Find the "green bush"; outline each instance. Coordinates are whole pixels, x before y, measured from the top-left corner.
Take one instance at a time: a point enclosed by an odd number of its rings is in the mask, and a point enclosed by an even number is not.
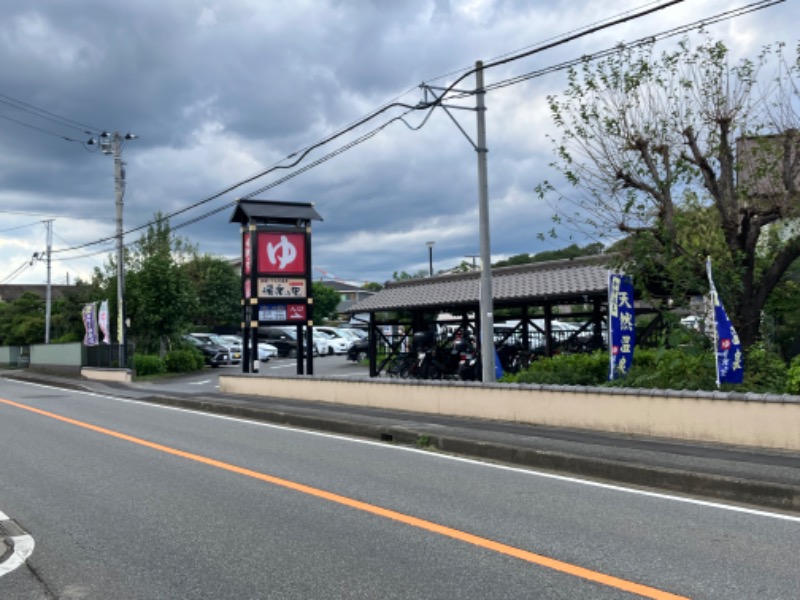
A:
[[[137,376],[148,376],[161,374],[165,372],[165,365],[158,355],[152,355],[134,354],[134,369]]]
[[[793,358],[786,374],[785,392],[791,394],[800,395],[800,355]]]
[[[713,352],[709,351],[698,351],[696,347],[688,346],[680,348],[663,349],[636,348],[631,369],[625,377],[608,383],[613,386],[649,389],[703,390],[716,390],[716,376]]]
[[[533,383],[559,385],[582,385],[586,386],[601,385],[606,381],[609,367],[609,359],[606,353],[596,352],[591,354],[565,354],[557,355],[552,358],[542,358],[530,364],[529,368],[517,374],[509,374],[502,377],[502,382],[523,383]]]
[[[759,393],[781,393],[786,389],[787,375],[786,364],[779,355],[766,349],[762,342],[758,342],[749,349],[745,358],[743,386],[735,386],[741,390]]]
[[[166,370],[171,373],[180,373],[189,372],[201,369],[204,365],[204,359],[202,353],[193,349],[177,349],[167,352],[165,359]]]

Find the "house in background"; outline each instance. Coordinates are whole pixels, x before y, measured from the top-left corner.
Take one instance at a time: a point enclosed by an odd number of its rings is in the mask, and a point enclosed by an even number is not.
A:
[[[355,304],[375,294],[375,292],[364,289],[360,287],[349,284],[339,280],[321,280],[318,282],[336,291],[340,297],[340,301],[336,308],[338,320],[343,323],[349,322],[351,317],[346,312]]]

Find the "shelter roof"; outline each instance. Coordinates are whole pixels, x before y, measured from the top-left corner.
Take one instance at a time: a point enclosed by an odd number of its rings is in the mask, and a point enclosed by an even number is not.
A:
[[[583,303],[590,299],[607,296],[610,263],[617,256],[607,254],[492,269],[493,303],[498,306],[506,305],[541,304],[546,302]],[[388,283],[384,289],[349,308],[346,313],[389,311],[416,309],[440,309],[478,306],[480,299],[480,271],[466,273],[440,275],[424,278]]]

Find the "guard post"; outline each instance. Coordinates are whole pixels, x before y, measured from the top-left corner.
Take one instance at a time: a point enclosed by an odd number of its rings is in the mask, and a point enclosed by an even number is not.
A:
[[[322,220],[312,203],[297,203],[239,198],[229,222],[240,224],[242,256],[241,276],[242,282],[242,329],[244,344],[242,362],[243,374],[258,370],[258,327],[277,326],[295,326],[297,345],[297,375],[304,375],[304,358],[307,374],[313,375],[313,322],[310,318],[312,303],[311,221]]]

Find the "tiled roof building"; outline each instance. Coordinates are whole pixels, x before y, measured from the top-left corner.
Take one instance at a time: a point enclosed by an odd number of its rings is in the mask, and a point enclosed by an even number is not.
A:
[[[609,263],[613,257],[606,254],[586,257],[492,269],[493,303],[495,307],[512,306],[535,306],[565,304],[584,304],[607,297]],[[439,310],[473,308],[479,304],[481,275],[479,271],[466,273],[450,274],[389,283],[380,292],[355,304],[346,312],[353,313],[364,313],[419,309]]]

